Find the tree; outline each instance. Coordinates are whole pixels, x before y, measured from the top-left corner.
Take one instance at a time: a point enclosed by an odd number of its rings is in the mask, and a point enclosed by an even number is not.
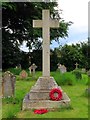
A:
[[[67,67],[67,71],[68,69],[69,71],[75,69],[75,65],[76,61],[79,65],[79,67],[81,67],[82,61],[84,58],[84,56],[83,56],[80,44],[75,44],[77,45],[71,44],[73,45],[68,45],[60,46],[59,50],[60,50],[59,62],[62,64],[63,64]]]
[[[84,57],[84,59],[82,61],[82,66],[85,66],[86,69],[90,69],[90,51],[89,53],[90,49],[90,46],[88,42],[86,43],[82,42],[84,43],[81,43],[81,47],[82,53]]]
[[[13,53],[16,48],[18,50],[17,53],[21,51],[19,51],[19,46],[21,45],[23,41],[27,41],[27,45],[29,48],[29,50],[31,50],[33,46],[36,49],[41,49],[41,46],[42,42],[37,38],[42,38],[42,33],[41,29],[33,29],[32,24],[32,20],[35,19],[42,19],[42,9],[50,9],[51,17],[57,19],[61,19],[60,24],[60,28],[58,29],[51,29],[51,33],[50,37],[52,41],[53,40],[56,39],[54,40],[58,41],[58,38],[61,37],[67,37],[68,35],[68,28],[71,24],[71,22],[66,22],[60,18],[59,12],[54,8],[58,6],[57,2],[49,2],[51,3],[43,2],[42,3],[36,2],[21,2],[23,3],[17,2],[10,2],[6,3],[2,3],[2,31],[3,43],[2,45],[3,49],[2,54],[3,52],[3,64],[8,63],[8,65],[12,66],[12,64],[10,62],[12,58],[7,54],[10,53],[11,55],[13,50]],[[6,67],[8,66],[6,65],[5,65]],[[14,63],[14,58],[13,61]],[[38,43],[38,47],[37,45]],[[7,51],[8,49],[8,53]],[[9,45],[6,45],[7,44]]]

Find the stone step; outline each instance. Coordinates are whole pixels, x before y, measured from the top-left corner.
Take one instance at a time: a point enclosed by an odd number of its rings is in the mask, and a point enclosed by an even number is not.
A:
[[[50,90],[35,90],[33,91],[34,90],[30,91],[29,96],[30,101],[31,100],[35,99],[38,100],[47,100],[51,98],[49,96]],[[62,94],[65,94],[63,92],[62,90]]]
[[[23,106],[22,110],[26,110],[37,109],[54,109],[64,107],[66,107],[70,105],[70,103],[69,105],[70,99],[66,100],[55,101],[47,100],[43,100],[37,101],[35,100],[31,101],[23,102]]]
[[[37,109],[44,108],[49,109],[53,109],[62,107],[66,107],[69,106],[70,102],[70,100],[66,93],[63,94],[63,99],[59,101],[45,100],[30,100],[28,97],[28,93],[27,96],[26,95],[23,101],[23,104],[22,109],[24,110]]]
[[[62,90],[60,86],[59,87],[53,77],[48,77],[50,78],[46,77],[40,77],[37,81],[35,85],[31,88],[30,92],[24,97],[22,108],[24,110],[36,109],[40,108],[38,109],[43,108],[52,109],[57,108],[55,109],[59,108],[63,106],[65,106],[69,105],[70,101],[69,96],[68,98],[67,94],[62,91],[63,96],[62,99],[63,100],[58,101],[54,101],[50,100],[49,94],[51,90],[51,89],[56,88],[60,88]]]

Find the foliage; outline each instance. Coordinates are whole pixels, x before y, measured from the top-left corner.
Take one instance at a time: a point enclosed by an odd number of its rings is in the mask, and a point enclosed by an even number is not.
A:
[[[65,65],[66,66],[68,71],[73,71],[71,70],[75,69],[75,64],[76,62],[80,65],[77,67],[82,68],[90,69],[89,62],[90,64],[90,56],[88,50],[90,49],[90,45],[89,47],[88,43],[89,42],[85,43],[84,42],[79,44],[73,45],[75,44],[69,45],[67,45],[67,44],[63,46],[59,46],[59,48],[57,48],[54,50],[57,55],[58,59],[58,62]]]
[[[53,50],[51,50],[50,53],[50,69],[51,71],[55,71],[57,68],[58,58],[56,52]]]
[[[63,73],[63,74],[59,72],[58,71],[55,75],[55,73],[51,75],[55,78],[55,79],[59,86],[60,85],[75,85],[76,81],[76,80],[75,76],[71,73],[67,72],[68,73]]]
[[[8,71],[9,71],[15,75],[19,75],[22,70],[18,68],[9,68]]]
[[[60,28],[58,29],[51,29],[51,33],[50,37],[52,41],[53,40],[56,39],[54,40],[58,41],[58,38],[61,37],[63,38],[68,36],[68,28],[71,24],[71,22],[66,22],[60,18],[60,15],[58,10],[54,10],[56,9],[54,8],[58,6],[57,2],[22,2],[22,4],[19,2],[9,2],[5,3],[2,3],[2,47],[3,59],[2,64],[3,62],[3,68],[14,67],[17,63],[21,64],[21,62],[24,66],[22,59],[22,54],[19,47],[24,42],[22,41],[26,41],[27,45],[27,46],[29,49],[29,51],[33,49],[31,48],[37,49],[41,49],[42,47],[41,48],[42,42],[37,38],[42,38],[42,34],[41,29],[33,29],[32,20],[35,19],[42,19],[42,9],[50,9],[51,17],[53,19],[61,19]],[[25,69],[25,66],[24,67]]]
[[[42,50],[33,50],[33,52],[31,54],[31,64],[35,63],[37,67],[37,69],[35,69],[41,71],[42,69]]]
[[[81,48],[84,58],[82,61],[82,66],[85,66],[87,70],[88,69],[89,71],[90,67],[90,51],[89,53],[90,49],[90,45],[89,42],[85,43],[81,43],[82,48],[81,46]],[[89,39],[88,42],[89,41],[90,41]]]
[[[76,69],[71,72],[74,74],[75,74],[77,80],[80,79],[82,79],[81,71],[78,69]]]

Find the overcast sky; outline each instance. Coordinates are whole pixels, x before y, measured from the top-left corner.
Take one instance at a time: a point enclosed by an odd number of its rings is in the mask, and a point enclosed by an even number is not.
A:
[[[62,13],[61,17],[67,22],[70,21],[74,22],[73,23],[69,28],[69,34],[68,38],[64,39],[61,39],[60,37],[60,45],[63,45],[67,43],[68,44],[83,42],[87,40],[88,36],[88,4],[89,0],[58,0],[59,5],[58,8],[59,9],[63,10]],[[53,44],[49,47],[54,48],[59,46],[58,43],[54,42],[53,43]],[[25,48],[25,46],[22,46],[22,49],[24,49],[24,51],[28,51],[28,48]]]
[[[68,38],[64,39],[60,39],[60,44],[62,44],[62,45],[66,43],[69,44],[82,42],[87,41],[88,35],[88,4],[89,0],[58,0],[59,5],[59,9],[63,10],[61,17],[67,22],[70,21],[74,22],[73,23],[69,28],[69,34]],[[51,48],[55,48],[55,47],[59,46],[56,42],[52,42],[54,43],[51,46]]]

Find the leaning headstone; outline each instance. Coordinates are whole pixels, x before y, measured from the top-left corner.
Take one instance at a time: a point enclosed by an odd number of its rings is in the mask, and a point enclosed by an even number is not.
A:
[[[63,73],[67,72],[67,70],[65,66],[60,64],[56,64],[58,65],[58,69],[59,69],[61,73]]]
[[[23,79],[27,78],[28,76],[27,72],[24,70],[22,70],[20,74],[20,78]]]
[[[16,79],[15,74],[14,76],[11,72],[10,74],[10,71],[6,71],[8,72],[5,72],[2,78],[2,91],[3,97],[9,97],[14,96],[15,90],[15,83]]]
[[[34,75],[35,73],[35,69],[38,67],[33,63],[29,68],[30,71],[31,72],[29,73]]]

